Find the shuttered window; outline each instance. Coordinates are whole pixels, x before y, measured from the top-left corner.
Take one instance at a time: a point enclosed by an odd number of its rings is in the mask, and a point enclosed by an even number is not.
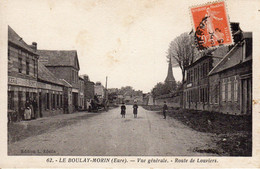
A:
[[[238,101],[238,82],[235,76],[234,85],[234,101]]]
[[[221,90],[222,92],[222,101],[225,101],[225,79],[223,79],[222,84]]]
[[[228,94],[228,101],[231,101],[231,81],[232,80],[228,79],[228,92],[227,90]]]

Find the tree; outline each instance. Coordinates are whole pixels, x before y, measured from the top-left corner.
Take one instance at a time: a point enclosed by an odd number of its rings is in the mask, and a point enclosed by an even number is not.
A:
[[[152,88],[152,93],[153,97],[157,97],[161,95],[168,94],[176,90],[176,88],[175,88],[171,85],[167,83],[158,82],[160,83],[157,83],[153,89]]]
[[[195,34],[189,34],[186,32],[177,37],[172,41],[171,42],[168,51],[167,59],[171,58],[173,67],[177,67],[179,66],[182,72],[182,83],[184,83],[185,75],[185,67],[186,67],[192,63],[193,63],[196,58],[197,57],[199,52],[198,51],[195,46],[194,35]]]

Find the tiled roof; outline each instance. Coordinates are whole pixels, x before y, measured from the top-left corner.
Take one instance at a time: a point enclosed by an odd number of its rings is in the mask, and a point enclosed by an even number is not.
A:
[[[8,41],[28,51],[29,52],[34,54],[37,55],[37,54],[30,46],[26,44],[20,36],[9,26],[8,27]]]
[[[59,79],[45,67],[42,63],[38,62],[38,78],[41,80],[56,84],[61,85],[65,86],[64,85],[63,82]]]
[[[217,73],[235,66],[239,64],[243,61],[241,55],[243,55],[241,50],[241,45],[240,43],[236,43],[236,44],[223,58],[209,73],[209,75],[211,75]],[[243,43],[243,40],[247,38],[252,38],[252,33],[250,32],[242,32],[242,39],[240,39],[240,42]],[[250,47],[249,45],[248,47]]]
[[[237,43],[223,58],[209,73],[208,75],[211,75],[221,71],[225,70],[234,66],[240,63],[241,59],[239,56],[238,45]]]
[[[77,51],[75,50],[38,50],[37,52],[40,56],[39,60],[46,66],[71,66],[77,68],[78,65],[78,70],[79,68],[78,59],[77,55]],[[75,62],[77,65],[76,67]]]

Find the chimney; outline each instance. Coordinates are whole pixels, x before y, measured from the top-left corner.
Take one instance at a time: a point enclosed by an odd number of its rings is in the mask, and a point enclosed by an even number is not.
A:
[[[36,52],[37,50],[37,43],[36,42],[32,42],[32,45],[29,46]]]

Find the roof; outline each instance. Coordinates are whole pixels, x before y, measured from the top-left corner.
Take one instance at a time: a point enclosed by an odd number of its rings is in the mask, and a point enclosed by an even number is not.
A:
[[[240,58],[236,56],[239,56],[235,54],[238,49],[238,42],[222,59],[209,73],[208,75],[212,75],[213,74],[224,70],[232,67],[240,63]]]
[[[38,78],[41,80],[56,84],[60,85],[64,85],[62,81],[61,83],[61,80],[56,77],[55,76],[55,75],[48,70],[43,64],[39,62],[38,65]]]
[[[72,87],[72,85],[64,79],[60,79],[63,84],[67,87]]]
[[[165,80],[165,82],[175,82],[175,79],[173,75],[172,68],[171,58],[170,56],[168,67],[168,71],[167,76]]]
[[[37,52],[40,56],[39,61],[43,63],[46,66],[71,66],[79,70],[79,64],[77,55],[77,51],[75,50],[37,50]]]
[[[240,42],[235,44],[235,45],[223,58],[209,73],[209,75],[211,75],[222,71],[235,66],[241,63],[242,62],[241,51],[239,51],[239,48],[241,48],[241,43],[243,43],[244,38],[245,39],[249,39],[252,38],[252,32],[242,32],[242,34],[243,38],[240,41]]]
[[[27,44],[26,43],[12,28],[8,25],[8,41],[22,48],[31,53],[35,55],[39,55]]]

